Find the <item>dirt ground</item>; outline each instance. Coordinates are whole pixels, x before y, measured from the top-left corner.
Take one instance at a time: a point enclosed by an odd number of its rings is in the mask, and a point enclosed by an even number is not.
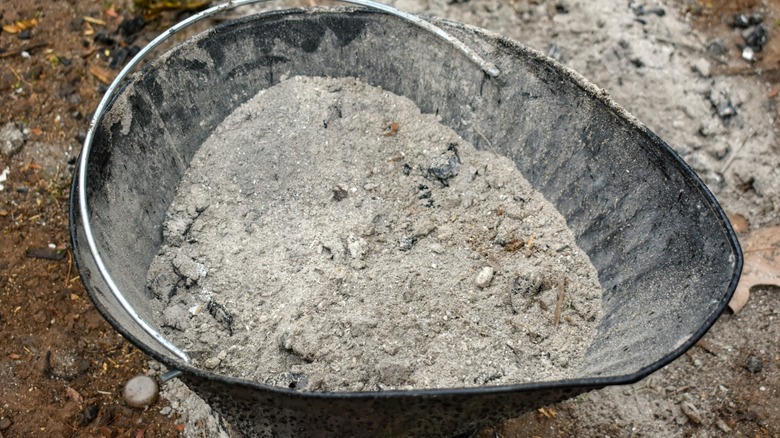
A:
[[[181,7],[195,3],[139,0],[146,6],[170,6],[177,10],[144,14],[127,2],[4,0],[0,8],[0,160],[0,220],[0,437],[65,436],[127,436],[134,437],[213,436],[209,418],[187,418],[186,390],[172,385],[167,397],[146,410],[131,409],[122,400],[121,387],[131,376],[155,371],[148,358],[116,334],[91,305],[72,263],[67,228],[69,182],[90,115],[110,79],[136,48],[188,13]],[[745,227],[741,239],[780,224],[780,149],[776,138],[777,100],[780,89],[780,0],[672,0],[661,2],[502,0],[396,0],[389,3],[410,11],[439,15],[499,32],[555,57],[604,89],[670,144],[699,173],[728,212]],[[753,288],[749,302],[739,314],[725,313],[698,345],[667,367],[635,385],[604,389],[530,413],[483,432],[482,436],[520,437],[597,436],[624,437],[780,436],[780,296],[776,287]],[[750,61],[743,58],[746,36],[757,30],[734,28],[733,16],[761,13],[767,36],[765,46]]]
[[[24,141],[18,153],[0,155],[0,172],[8,168],[0,197],[0,425],[0,437],[116,436],[147,437],[179,436],[184,426],[158,412],[165,402],[144,411],[125,406],[121,396],[122,385],[132,376],[143,373],[149,359],[114,332],[92,305],[79,280],[69,248],[68,223],[68,192],[75,158],[88,125],[88,118],[105,86],[97,74],[112,74],[104,53],[109,41],[95,42],[95,35],[101,31],[114,32],[123,19],[108,17],[102,3],[88,0],[67,2],[13,0],[0,3],[0,22],[5,26],[0,36],[0,130],[0,144],[20,134]],[[107,24],[89,24],[81,17],[92,17]],[[21,23],[25,30],[12,28],[20,20],[34,20]],[[146,31],[153,35],[157,30],[152,23]],[[9,135],[9,122],[15,131]]]

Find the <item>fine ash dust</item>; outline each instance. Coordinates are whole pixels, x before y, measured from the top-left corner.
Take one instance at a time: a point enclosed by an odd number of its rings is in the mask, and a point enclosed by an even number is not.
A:
[[[226,375],[307,391],[352,391],[483,386],[561,379],[575,375],[601,316],[601,291],[595,270],[578,246],[560,213],[524,180],[509,159],[476,149],[430,115],[423,115],[412,101],[352,79],[295,77],[261,92],[226,118],[195,155],[168,211],[163,244],[148,273],[148,287],[158,303],[158,321],[168,337],[191,354],[195,365]]]

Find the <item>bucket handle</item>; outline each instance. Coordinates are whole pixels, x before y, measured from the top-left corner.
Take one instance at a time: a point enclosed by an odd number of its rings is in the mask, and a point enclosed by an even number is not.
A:
[[[157,330],[141,318],[116,285],[106,267],[101,256],[92,232],[86,195],[86,177],[88,169],[88,159],[96,129],[120,85],[130,73],[148,54],[179,31],[216,14],[242,6],[271,1],[269,0],[231,0],[200,12],[180,22],[155,38],[134,57],[128,63],[111,83],[96,109],[81,152],[78,176],[79,206],[86,240],[99,272],[109,288],[113,296],[132,320],[157,342],[167,350],[186,363],[191,363],[190,356],[167,339]],[[340,0],[340,1],[365,7],[399,17],[432,33],[455,47],[475,63],[490,77],[497,77],[501,72],[494,64],[483,59],[472,49],[440,28],[417,16],[371,0]],[[174,378],[179,373],[175,373],[167,378]]]

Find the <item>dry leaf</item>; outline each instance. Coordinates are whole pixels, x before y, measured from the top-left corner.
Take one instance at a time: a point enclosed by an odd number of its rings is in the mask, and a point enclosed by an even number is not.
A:
[[[105,26],[106,22],[102,20],[87,16],[83,16],[82,18],[85,22],[97,25]]]
[[[396,135],[400,125],[396,122],[392,122],[387,128],[384,133],[385,138],[386,137],[391,137],[395,135]]]
[[[34,18],[33,19],[21,20],[11,24],[3,25],[3,31],[12,34],[16,34],[24,30],[32,28],[38,25],[39,21]]]
[[[739,213],[727,213],[727,216],[733,228],[736,233],[743,233],[749,231],[749,223],[746,217]]]
[[[79,404],[82,404],[84,400],[82,396],[79,392],[74,389],[70,387],[66,387],[66,393],[70,399],[71,398],[74,401]]]
[[[104,11],[107,16],[113,18],[119,18],[119,15],[116,10],[114,6],[112,6]]]
[[[90,73],[94,76],[101,82],[105,84],[110,84],[114,77],[114,73],[112,70],[96,65],[94,65],[89,68]]]
[[[22,31],[21,30],[16,24],[9,24],[7,25],[3,25],[2,29],[3,29],[4,32],[12,34],[16,34]]]
[[[744,256],[744,262],[742,274],[733,297],[729,303],[729,307],[735,313],[739,312],[748,300],[751,287],[761,285],[769,285],[780,286],[780,226],[756,229],[743,236],[740,241]]]
[[[83,33],[84,36],[91,36],[95,34],[94,28],[87,22],[85,22],[85,29]]]
[[[39,21],[37,19],[33,18],[31,19],[18,21],[17,20],[16,25],[20,30],[24,30],[32,28],[38,25]]]
[[[717,356],[722,353],[722,349],[716,346],[710,342],[705,339],[701,339],[695,344],[699,347],[712,355]]]
[[[30,161],[29,163],[24,166],[23,165],[22,171],[23,173],[28,171],[31,170],[39,170],[43,168],[44,167],[40,164],[33,161]]]

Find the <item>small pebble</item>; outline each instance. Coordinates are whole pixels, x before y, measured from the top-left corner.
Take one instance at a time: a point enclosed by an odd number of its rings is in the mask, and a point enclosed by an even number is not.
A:
[[[436,242],[435,242],[429,245],[429,247],[430,251],[436,254],[440,254],[444,253],[445,249],[444,248],[440,243]]]
[[[161,415],[166,416],[167,416],[172,413],[172,408],[169,406],[165,406],[167,407],[164,407],[159,411]]]
[[[716,57],[720,57],[724,56],[728,54],[728,48],[723,40],[719,38],[710,41],[707,45],[707,51],[710,56]]]
[[[750,47],[746,47],[743,49],[742,54],[742,58],[747,61],[751,62],[755,61],[755,57],[754,50]]]
[[[699,411],[692,403],[688,402],[681,403],[681,410],[692,423],[697,424],[702,424],[703,420],[701,415]]]
[[[159,388],[155,380],[147,376],[140,375],[132,378],[126,383],[123,392],[124,399],[128,405],[139,408],[144,408],[152,404],[156,401],[159,394]]]
[[[758,356],[753,355],[748,358],[746,362],[745,367],[748,371],[754,374],[761,372],[763,368],[763,364],[761,360]]]
[[[83,130],[79,130],[76,135],[75,138],[79,143],[84,143],[86,139],[87,133],[87,131]]]
[[[491,267],[484,267],[477,275],[475,279],[475,284],[481,288],[485,288],[489,286],[493,278],[494,273],[494,269]]]
[[[214,369],[218,367],[221,362],[221,360],[217,357],[213,357],[206,359],[204,362],[204,366],[208,369]]]
[[[93,404],[86,407],[82,413],[83,417],[82,422],[85,425],[91,423],[97,416],[99,411],[99,407],[97,404]]]
[[[728,119],[736,115],[737,115],[737,110],[728,96],[722,96],[721,99],[712,101],[716,108],[718,115],[722,119]]]
[[[0,155],[11,157],[20,151],[25,141],[25,138],[23,133],[14,123],[10,122],[0,127]]]
[[[703,58],[700,58],[693,62],[692,67],[693,71],[694,71],[704,78],[709,78],[711,75],[711,63],[707,60]]]
[[[12,421],[7,417],[0,419],[0,431],[3,431],[8,429],[12,425]]]
[[[725,421],[719,418],[718,418],[715,423],[718,428],[723,431],[723,432],[728,433],[732,431],[731,427],[728,426]]]
[[[548,49],[547,56],[555,60],[560,62],[562,57],[562,50],[558,45],[554,44],[550,44],[549,48]]]

